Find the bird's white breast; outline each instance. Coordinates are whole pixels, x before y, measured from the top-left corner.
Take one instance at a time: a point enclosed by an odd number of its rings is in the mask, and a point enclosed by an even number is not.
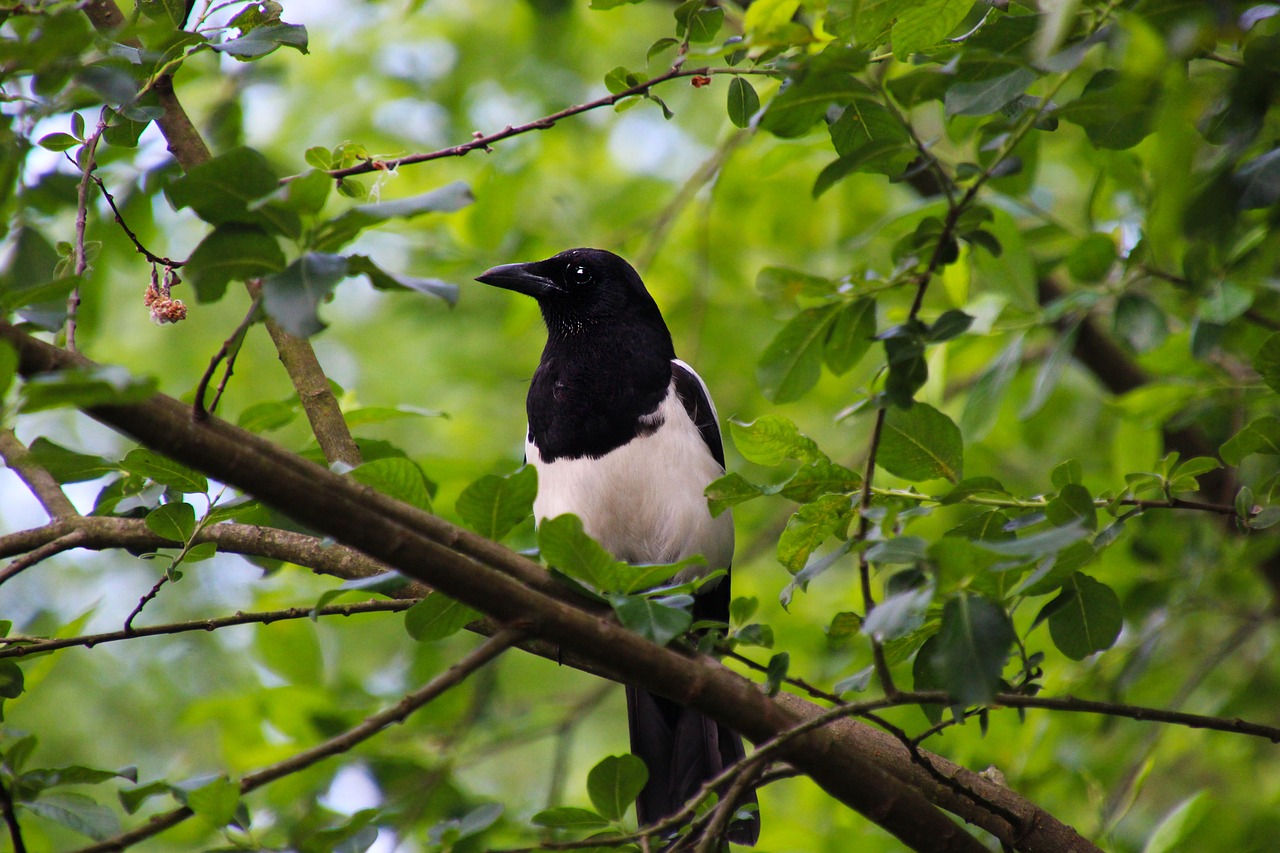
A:
[[[538,471],[538,493],[533,506],[536,521],[572,512],[582,520],[585,531],[618,558],[635,564],[675,562],[693,555],[703,555],[710,569],[729,567],[733,551],[733,526],[729,511],[712,519],[703,490],[725,471],[713,457],[677,395],[674,379],[663,402],[646,420],[662,422],[655,431],[638,437],[598,458],[557,459],[546,464],[533,443],[528,441],[525,454]]]

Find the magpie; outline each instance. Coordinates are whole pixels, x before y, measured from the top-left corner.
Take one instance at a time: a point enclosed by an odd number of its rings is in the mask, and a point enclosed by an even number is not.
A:
[[[526,460],[538,470],[538,490],[533,509],[536,523],[568,512],[578,515],[587,533],[619,559],[634,563],[669,563],[700,554],[707,562],[685,572],[694,576],[730,566],[734,544],[731,514],[711,517],[704,493],[706,486],[724,473],[724,454],[716,411],[704,382],[690,366],[676,357],[670,334],[657,305],[636,271],[621,257],[600,249],[576,248],[539,262],[500,265],[476,277],[480,282],[531,296],[538,302],[547,330],[547,341],[527,394]],[[700,714],[663,697],[630,687],[626,690],[631,749],[648,766],[649,778],[636,803],[640,825],[651,825],[678,810],[709,779],[745,755],[741,737]],[[730,595],[727,575],[695,596],[694,619],[728,622]],[[757,812],[731,825],[727,837],[738,844],[755,844],[760,830]],[[757,802],[753,790],[738,805]]]

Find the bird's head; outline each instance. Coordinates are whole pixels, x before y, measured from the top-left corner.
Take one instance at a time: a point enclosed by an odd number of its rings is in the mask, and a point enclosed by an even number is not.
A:
[[[608,251],[589,248],[569,249],[543,261],[501,265],[488,270],[477,277],[477,281],[531,296],[538,302],[551,334],[571,334],[585,330],[615,326],[620,323],[654,325],[666,331],[659,311],[639,275],[626,260]]]

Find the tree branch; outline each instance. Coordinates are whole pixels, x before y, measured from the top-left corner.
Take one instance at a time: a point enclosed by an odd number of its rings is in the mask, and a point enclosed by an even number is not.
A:
[[[65,518],[77,515],[77,511],[56,480],[35,459],[28,449],[17,438],[15,433],[9,429],[0,429],[0,456],[8,467],[12,469],[38,500],[51,519]]]
[[[540,567],[509,550],[301,458],[216,418],[193,424],[187,405],[157,394],[143,404],[96,406],[86,411],[97,420],[134,436],[144,444],[250,493],[301,522],[386,563],[503,623],[526,626],[531,636],[558,645],[626,681],[699,710],[756,742],[770,739],[795,725],[796,712],[762,693],[757,686],[703,656],[657,646],[628,631],[597,608],[578,602]],[[789,742],[781,757],[797,766],[837,799],[858,810],[917,850],[980,850],[982,845],[937,809],[918,790],[897,780],[890,771],[854,749],[836,746],[825,732],[811,732]],[[0,323],[0,336],[16,346],[21,373],[30,375],[80,362],[69,353],[36,340],[8,323]],[[956,812],[1007,840],[1013,840],[1009,826],[967,803]],[[1023,807],[1036,815],[1037,837],[1061,824],[1022,799]]]
[[[137,638],[201,631],[210,632],[228,627],[249,624],[271,624],[278,621],[315,618],[329,616],[348,616],[367,613],[402,612],[417,603],[417,599],[398,599],[394,600],[375,600],[316,608],[303,607],[249,613],[239,612],[229,616],[164,624],[133,629],[62,638],[39,638],[12,636],[0,639],[0,659],[33,655],[74,647],[93,648],[101,644]]]

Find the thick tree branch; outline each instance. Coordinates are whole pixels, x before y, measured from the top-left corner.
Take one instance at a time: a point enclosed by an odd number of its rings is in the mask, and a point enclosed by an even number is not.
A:
[[[52,519],[64,518],[77,515],[75,508],[58,483],[35,459],[28,449],[18,440],[15,433],[9,429],[0,429],[0,457],[4,462],[26,485]]]
[[[539,566],[508,550],[307,461],[216,418],[195,424],[186,405],[158,394],[143,404],[93,407],[86,412],[99,421],[134,436],[148,446],[244,490],[295,518],[504,623],[520,625],[532,636],[560,646],[629,683],[679,701],[714,718],[756,742],[770,739],[795,726],[797,709],[764,695],[757,686],[705,657],[657,646],[626,630],[596,609],[576,604]],[[779,757],[797,766],[836,798],[863,813],[916,850],[979,850],[982,845],[930,803],[917,787],[903,783],[886,767],[820,729],[790,741]],[[1021,810],[1035,816],[1033,832],[1017,840],[1008,824],[969,804],[957,804],[956,813],[1024,849],[1063,849],[1038,845],[1072,831],[1019,797]],[[40,342],[11,325],[0,323],[0,335],[18,349],[22,374],[30,375],[79,363],[72,354]]]

